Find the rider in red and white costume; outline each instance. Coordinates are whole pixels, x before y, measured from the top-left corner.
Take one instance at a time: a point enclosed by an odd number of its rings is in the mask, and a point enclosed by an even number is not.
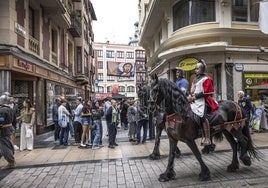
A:
[[[205,139],[202,140],[202,145],[207,145],[211,144],[210,139],[210,130],[209,123],[206,117],[207,113],[214,113],[218,108],[218,103],[214,100],[212,96],[214,93],[214,86],[212,78],[207,75],[206,72],[206,64],[205,62],[202,58],[197,64],[195,70],[196,77],[192,83],[191,92],[190,90],[190,95],[188,99],[190,103],[192,111],[201,118],[205,136]]]

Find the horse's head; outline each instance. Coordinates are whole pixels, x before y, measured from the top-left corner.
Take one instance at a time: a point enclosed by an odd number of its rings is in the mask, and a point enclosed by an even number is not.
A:
[[[150,97],[150,108],[152,111],[156,111],[157,109],[160,105],[160,104],[164,98],[164,97],[161,87],[159,83],[158,77],[155,73],[153,76],[152,74],[151,80]]]

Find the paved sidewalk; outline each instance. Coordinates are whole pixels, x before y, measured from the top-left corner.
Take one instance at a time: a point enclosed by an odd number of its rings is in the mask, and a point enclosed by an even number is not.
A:
[[[117,159],[128,159],[147,158],[152,151],[154,147],[154,141],[148,141],[144,144],[136,145],[132,145],[132,143],[128,141],[128,136],[127,138],[128,130],[118,130],[117,141],[118,145],[115,149],[111,149],[107,147],[107,137],[104,135],[103,143],[105,147],[95,150],[89,149],[91,148],[82,149],[77,146],[72,145],[68,146],[60,146],[55,144],[53,140],[53,132],[50,132],[43,135],[38,136],[37,135],[35,139],[34,150],[30,151],[16,151],[15,156],[17,167],[22,167],[36,165],[52,164],[89,161]],[[254,144],[259,148],[268,148],[268,132],[264,132],[262,133],[254,133],[252,136]],[[166,133],[163,132],[160,143],[160,152],[162,156],[167,156],[169,152],[169,145]],[[227,151],[231,150],[229,143],[224,139],[222,142],[216,143],[216,147],[215,152],[223,151]],[[183,155],[187,154],[191,154],[191,152],[187,145],[179,141],[178,145],[181,150]],[[0,166],[6,165],[6,161],[2,158],[0,161]],[[74,143],[74,139],[70,139],[70,143]],[[106,125],[104,123],[104,134],[106,130],[105,127]],[[197,143],[200,143],[200,140],[196,140]],[[200,150],[203,147],[199,146]]]

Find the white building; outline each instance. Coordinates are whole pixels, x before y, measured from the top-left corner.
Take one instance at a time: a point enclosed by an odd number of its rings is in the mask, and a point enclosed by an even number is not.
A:
[[[96,98],[103,99],[109,96],[113,93],[117,93],[125,96],[129,98],[136,98],[136,87],[135,64],[135,47],[127,45],[121,44],[111,44],[108,42],[106,43],[94,43],[94,50],[96,51],[97,69],[98,75],[95,81],[95,86]],[[119,77],[119,73],[115,71],[120,67],[121,69],[123,65],[127,63],[132,64],[132,72],[135,75],[129,76],[123,76]]]

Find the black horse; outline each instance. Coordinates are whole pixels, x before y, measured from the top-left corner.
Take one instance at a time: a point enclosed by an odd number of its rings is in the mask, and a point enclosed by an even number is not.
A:
[[[165,130],[166,113],[165,112],[163,109],[164,109],[164,104],[163,102],[160,106],[156,106],[158,107],[157,111],[156,109],[152,115],[153,117],[153,123],[156,128],[155,143],[154,148],[152,152],[149,156],[149,159],[156,160],[160,159],[161,155],[160,154],[160,138],[163,130]],[[152,113],[148,108],[150,107],[150,86],[147,85],[143,83],[144,84],[139,85],[138,88],[138,92],[137,92],[139,100],[141,101],[141,107],[142,105],[144,109],[148,109],[149,110],[149,113]],[[177,158],[180,157],[181,153],[180,149],[177,146],[175,152]]]
[[[199,175],[199,180],[204,181],[210,180],[210,171],[202,159],[201,154],[194,140],[200,137],[200,123],[194,116],[191,110],[190,105],[186,97],[180,89],[172,82],[166,79],[159,79],[155,74],[152,78],[150,96],[150,100],[152,104],[152,110],[156,110],[156,107],[161,104],[162,101],[165,101],[165,111],[167,115],[167,121],[166,126],[169,139],[170,148],[168,164],[165,172],[159,176],[159,181],[168,181],[174,179],[176,174],[174,170],[174,165],[175,151],[179,140],[186,143],[189,147],[199,162],[201,167],[201,171]],[[221,102],[216,114],[212,117],[210,123],[211,127],[211,135],[220,138],[223,133],[227,140],[230,144],[233,151],[233,155],[231,163],[227,168],[227,172],[234,172],[239,169],[239,163],[237,155],[239,147],[240,155],[240,159],[245,165],[250,166],[252,157],[259,159],[258,153],[255,149],[249,132],[248,126],[245,122],[244,115],[240,107],[235,102],[228,100]]]

